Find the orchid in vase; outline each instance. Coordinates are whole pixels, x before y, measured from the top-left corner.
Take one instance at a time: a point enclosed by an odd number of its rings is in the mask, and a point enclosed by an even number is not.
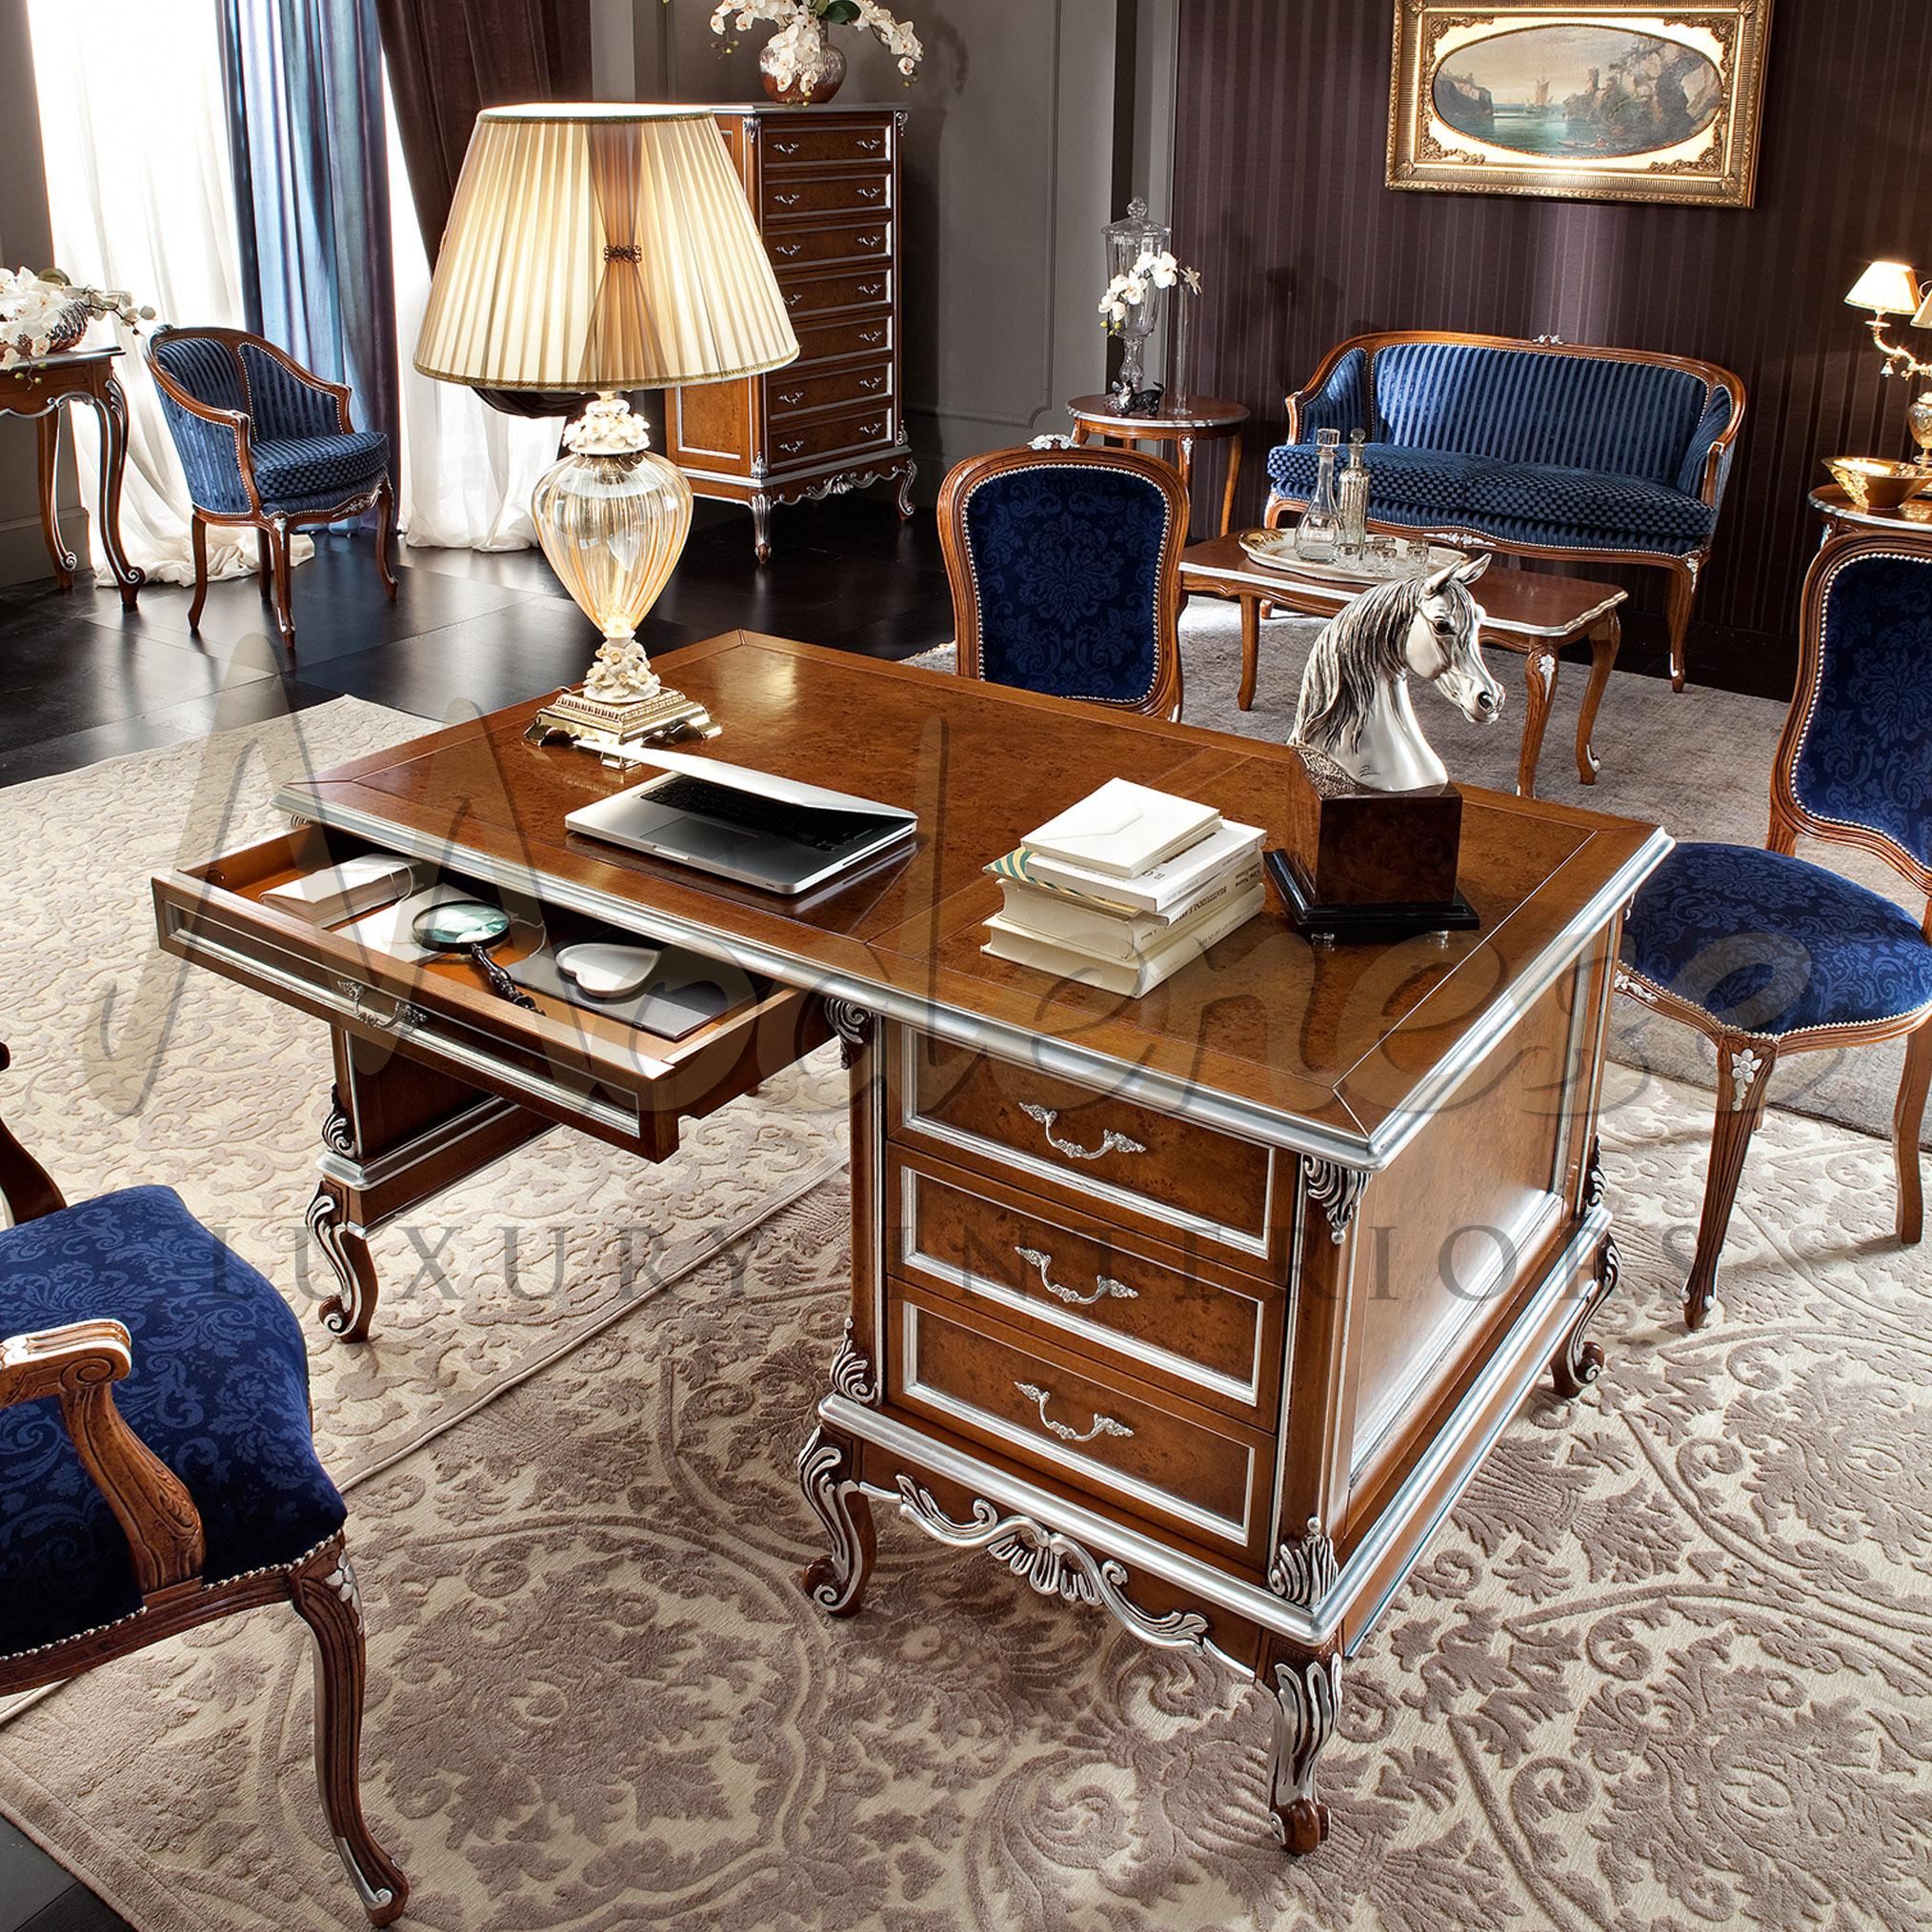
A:
[[[128,292],[77,286],[57,269],[31,272],[24,267],[16,271],[0,269],[0,369],[33,362],[74,346],[95,317],[112,315],[127,323],[153,319],[154,310],[136,306]]]
[[[1203,283],[1198,270],[1179,263],[1170,250],[1148,247],[1125,269],[1112,276],[1097,306],[1106,332],[1123,338],[1124,354],[1116,392],[1130,408],[1138,404],[1138,413],[1148,412],[1142,384],[1142,351],[1155,327],[1160,292],[1177,290],[1198,297]],[[1171,400],[1178,401],[1183,392],[1181,367],[1184,360],[1185,311],[1177,311],[1177,339],[1169,387]],[[1157,389],[1152,400],[1159,402]]]
[[[776,100],[798,103],[828,100],[844,79],[846,56],[825,38],[828,27],[855,26],[874,34],[894,56],[902,74],[913,76],[925,50],[913,29],[875,0],[720,0],[712,16],[712,31],[722,37],[734,29],[742,34],[762,19],[779,28],[760,52],[759,62],[767,91]]]

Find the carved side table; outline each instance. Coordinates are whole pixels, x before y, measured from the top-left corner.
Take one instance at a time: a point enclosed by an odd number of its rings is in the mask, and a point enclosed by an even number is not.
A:
[[[36,362],[0,370],[0,413],[36,418],[40,506],[43,533],[56,580],[64,591],[72,587],[79,559],[65,545],[58,527],[55,489],[61,405],[71,400],[93,408],[101,424],[100,490],[102,544],[125,608],[132,609],[146,575],[128,562],[120,539],[119,510],[128,442],[128,414],[125,395],[113,370],[121,349],[110,347],[59,353]]]
[[[1242,456],[1242,431],[1251,413],[1243,404],[1197,396],[1184,406],[1145,416],[1123,414],[1109,394],[1077,397],[1066,406],[1074,420],[1073,439],[1077,445],[1094,441],[1120,443],[1130,447],[1142,440],[1176,446],[1176,465],[1192,498],[1195,453],[1199,443],[1225,439],[1230,445],[1227,474],[1223,490],[1218,533],[1225,535],[1229,530]]]

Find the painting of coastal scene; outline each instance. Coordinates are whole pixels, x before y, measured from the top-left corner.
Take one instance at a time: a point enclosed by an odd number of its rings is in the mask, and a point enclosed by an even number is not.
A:
[[[1520,27],[1469,43],[1445,59],[1434,77],[1432,95],[1435,111],[1452,130],[1522,155],[1576,162],[1643,155],[1677,147],[1707,131],[1723,109],[1723,77],[1706,55],[1680,41],[1641,30],[1564,23]]]

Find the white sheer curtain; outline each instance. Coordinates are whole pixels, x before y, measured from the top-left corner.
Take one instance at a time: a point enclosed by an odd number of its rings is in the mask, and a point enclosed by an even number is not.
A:
[[[167,322],[244,326],[215,7],[206,0],[28,0],[56,265],[78,281],[126,289]],[[129,400],[130,446],[121,507],[121,535],[129,559],[151,576],[173,582],[191,581],[188,490],[137,339],[116,323],[125,356],[119,373]],[[96,570],[105,571],[95,491],[98,433],[91,411],[70,410]],[[210,568],[220,576],[254,569],[254,546],[247,532],[238,542],[218,530],[211,533]]]
[[[536,541],[528,505],[535,483],[556,458],[563,418],[528,420],[506,415],[483,403],[470,389],[422,376],[412,363],[430,287],[430,268],[411,197],[395,120],[385,87],[403,421],[403,448],[398,516],[409,545],[496,551],[530,547]]]

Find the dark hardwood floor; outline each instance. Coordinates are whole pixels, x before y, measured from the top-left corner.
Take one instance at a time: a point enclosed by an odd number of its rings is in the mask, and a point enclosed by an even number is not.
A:
[[[159,584],[143,589],[135,614],[86,578],[70,594],[47,580],[0,590],[0,786],[353,695],[442,722],[457,706],[488,711],[581,679],[596,638],[537,552],[402,551],[396,604],[384,600],[367,539],[333,533],[318,539],[316,558],[294,572],[295,654],[282,651],[252,575],[212,585],[198,635],[188,631],[188,589]],[[772,563],[755,565],[748,517],[723,513],[694,533],[672,584],[640,634],[653,655],[741,625],[882,656],[906,656],[950,639],[952,608],[931,513],[901,526],[885,499],[865,496],[780,512]]]
[[[596,638],[539,553],[402,550],[396,604],[384,600],[367,539],[329,534],[294,575],[295,659],[282,653],[252,576],[211,586],[198,637],[187,629],[188,590],[160,584],[143,590],[135,614],[86,578],[65,594],[50,580],[0,590],[0,786],[265,719],[349,694],[441,722],[461,706],[486,711],[580,680]],[[748,516],[719,514],[694,533],[671,586],[640,635],[653,654],[741,626],[896,659],[951,640],[953,630],[948,586],[931,513],[901,526],[884,497],[865,497],[779,512],[772,563],[755,564]],[[16,1829],[0,1819],[0,1932],[127,1932],[124,1922]],[[307,1640],[292,1618],[289,1641]],[[316,1882],[341,1881],[332,1866]]]

